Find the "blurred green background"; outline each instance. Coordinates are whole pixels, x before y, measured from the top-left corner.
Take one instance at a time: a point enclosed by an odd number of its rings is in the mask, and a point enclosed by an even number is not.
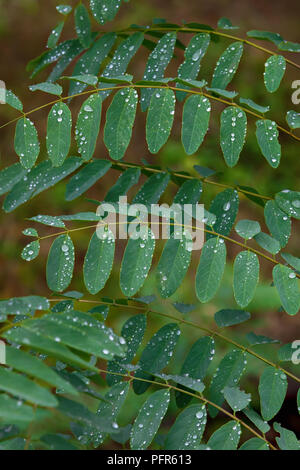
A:
[[[154,164],[192,172],[195,164],[210,167],[220,172],[219,180],[226,183],[255,187],[262,194],[271,195],[284,188],[299,189],[300,162],[299,151],[294,140],[284,135],[279,136],[283,151],[281,165],[276,171],[268,165],[258,149],[254,132],[254,121],[249,117],[248,137],[238,165],[233,170],[226,168],[218,142],[220,106],[214,104],[210,129],[204,143],[197,154],[192,157],[185,155],[180,142],[181,116],[182,106],[178,105],[177,113],[171,138],[157,157],[149,154],[145,140],[145,116],[139,112],[130,146],[125,157],[126,161],[139,163],[143,157]],[[133,0],[123,5],[112,28],[123,28],[133,23],[150,24],[153,18],[166,18],[168,22],[192,21],[216,26],[218,19],[224,15],[241,28],[231,34],[243,36],[248,29],[259,29],[278,32],[286,39],[299,42],[299,25],[300,5],[298,0],[286,2],[263,0],[212,0],[208,2],[169,0]],[[62,2],[52,0],[0,0],[0,79],[21,98],[27,111],[51,100],[41,93],[32,93],[27,89],[32,82],[26,69],[27,62],[45,50],[48,35],[60,18],[54,7]],[[70,203],[64,200],[65,183],[61,183],[10,214],[1,213],[0,240],[0,298],[33,294],[50,296],[45,280],[45,263],[51,240],[43,241],[39,258],[30,263],[20,260],[20,253],[27,240],[20,232],[30,224],[24,219],[39,214],[57,215],[95,209],[83,197]],[[263,71],[266,54],[246,46],[239,71],[229,88],[239,91],[241,96],[250,98],[262,105],[271,104],[271,117],[286,127],[285,114],[288,109],[299,111],[299,107],[291,103],[291,83],[299,78],[299,71],[289,66],[280,89],[271,95],[266,92],[263,83]],[[280,302],[271,282],[271,264],[261,261],[261,280],[254,299],[248,309],[252,314],[251,330],[287,342],[300,338],[300,319],[279,311]],[[220,308],[229,307],[237,308],[232,291],[232,263],[228,263],[222,285],[213,301],[201,306],[196,301],[193,284],[199,253],[194,253],[193,262],[186,279],[171,300],[197,304],[197,309],[189,316],[193,321],[212,326],[214,313]],[[83,231],[74,233],[73,239],[76,247],[76,270],[70,289],[85,292],[82,280],[82,265],[91,231]],[[17,161],[13,147],[14,125],[1,129],[0,150],[0,169]],[[290,382],[286,404],[277,420],[300,434],[300,426],[296,422],[295,384]],[[201,67],[200,77],[210,80],[215,61],[229,43],[226,39],[212,43]],[[101,296],[122,297],[118,284],[118,266],[122,257],[124,244],[118,243],[115,269]],[[171,367],[177,372],[176,364],[182,363],[182,357],[200,333],[186,328]],[[239,218],[257,218],[266,232],[261,208],[241,196]],[[112,170],[109,177],[103,179],[88,192],[88,197],[101,200],[119,174]],[[242,386],[249,391],[255,390],[259,372],[264,368],[260,362],[250,359],[247,379],[242,380]],[[40,159],[45,158],[46,110],[32,115],[42,142]],[[144,49],[139,52],[129,68],[136,78],[142,77],[148,50]],[[293,233],[287,251],[299,257],[299,224],[293,222]],[[115,312],[108,321],[119,331],[129,312]],[[154,269],[141,292],[142,295],[156,294]],[[0,105],[0,125],[16,116],[15,111],[6,106]],[[242,341],[249,328],[248,324],[231,329],[227,334]],[[73,20],[69,18],[61,39],[67,39],[75,35]],[[178,65],[182,59],[182,51],[178,51],[176,59],[167,72],[167,76],[175,76]],[[101,133],[95,156],[106,159],[109,155],[102,142]],[[214,187],[205,185],[203,202],[208,204],[216,192]],[[138,397],[126,410],[125,422],[135,410],[139,400],[143,401],[145,397]],[[268,357],[274,357],[273,346],[259,346],[257,350]],[[162,323],[153,317],[147,335],[153,334]],[[169,302],[158,302],[156,307],[174,314]],[[228,245],[229,261],[233,260],[238,251],[237,247]],[[164,202],[169,202],[177,189],[171,184]],[[218,343],[218,359],[224,354],[227,345]],[[79,98],[71,104],[75,116],[81,102]],[[37,83],[46,79],[49,68],[35,79]],[[43,235],[55,230],[41,226],[38,232]],[[153,264],[155,268],[162,247],[159,243]],[[299,54],[285,53],[291,59],[299,63]],[[187,43],[189,34],[180,38]],[[64,2],[75,6],[77,1]],[[73,154],[77,153],[73,142]],[[271,43],[265,46],[273,49]]]

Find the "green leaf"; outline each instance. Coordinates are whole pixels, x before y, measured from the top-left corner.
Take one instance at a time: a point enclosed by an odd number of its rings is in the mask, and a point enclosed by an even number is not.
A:
[[[278,343],[279,341],[265,336],[263,335],[256,335],[255,333],[251,332],[246,335],[247,341],[250,343],[248,344],[254,345],[265,344]]]
[[[175,109],[175,96],[173,90],[168,89],[157,89],[153,94],[150,101],[150,104],[147,116],[146,127],[146,137],[149,151],[154,154],[158,152],[168,139],[173,125]]]
[[[239,450],[248,450],[246,451],[255,450],[269,450],[269,448],[268,444],[261,439],[259,438],[251,438],[244,442],[239,448]]]
[[[219,287],[224,272],[226,261],[226,246],[223,239],[215,237],[206,241],[202,249],[200,260],[197,270],[196,279],[196,294],[201,303],[207,302],[213,298]]]
[[[234,106],[226,107],[221,114],[221,127],[220,132],[221,146],[224,157],[226,162],[229,167],[235,166],[238,161],[241,152],[245,142],[246,133],[247,129],[247,120],[246,115],[244,111]]]
[[[273,237],[279,241],[282,248],[288,243],[289,238],[291,234],[291,221],[289,217],[280,209],[274,201],[268,201],[265,206],[264,213],[265,219],[267,226],[271,233]]]
[[[202,337],[197,340],[192,346],[181,368],[180,375],[186,377],[191,378],[197,380],[203,380],[206,375],[209,366],[214,356],[215,350],[215,343],[213,338],[209,337]],[[189,403],[192,398],[186,394],[176,391],[176,403],[178,407],[185,407]],[[179,387],[181,388],[186,389],[186,387]]]
[[[215,313],[214,318],[217,325],[220,328],[231,326],[242,323],[250,319],[251,317],[250,313],[242,310],[232,309],[223,309]]]
[[[187,154],[190,155],[196,152],[202,143],[205,136],[208,130],[211,107],[209,100],[205,97],[200,95],[191,95],[186,101],[184,105],[182,123],[182,143]]]
[[[199,179],[195,178],[184,182],[180,187],[174,198],[173,203],[175,204],[179,204],[183,205],[188,202],[190,204],[197,204],[201,196],[203,188],[202,183]]]
[[[155,246],[155,239],[153,234],[150,229],[146,229],[146,233],[141,234],[141,237],[136,239],[130,238],[127,244],[121,266],[120,277],[120,287],[125,296],[131,297],[137,293],[144,283],[150,269]]]
[[[39,215],[37,216],[31,217],[29,220],[35,221],[42,224],[55,227],[65,228],[65,224],[64,223],[59,217],[46,215]]]
[[[22,167],[22,166],[19,162],[14,164],[7,167],[0,171],[0,195],[2,195],[8,192],[9,191],[26,175],[27,171],[26,169]]]
[[[288,124],[291,129],[295,129],[300,128],[300,113],[296,113],[298,112],[291,110],[287,112],[286,116],[286,120]]]
[[[170,392],[167,390],[158,390],[150,395],[140,410],[131,430],[130,443],[131,449],[138,450],[144,450],[148,448],[158,430],[162,420],[167,412],[170,400]]]
[[[259,233],[260,233],[261,229],[259,222],[252,220],[244,219],[239,221],[238,221],[235,227],[236,232],[243,238],[246,240],[248,240],[252,238]]]
[[[17,154],[20,158],[20,161],[23,167],[29,169],[33,167],[40,152],[40,148],[37,131],[33,123],[29,119],[24,117],[18,120],[16,127],[14,143],[15,150]]]
[[[26,444],[26,440],[25,438],[17,437],[15,438],[3,441],[0,442],[0,450],[15,450],[13,451],[20,450],[24,450]]]
[[[53,168],[50,160],[43,161],[26,174],[19,183],[15,185],[5,199],[3,206],[5,212],[11,212],[19,206],[23,204],[30,199],[47,189],[53,186],[78,168],[82,164],[82,160],[77,157],[69,157],[60,168]]]
[[[292,361],[292,357],[294,352],[295,352],[295,348],[294,343],[288,343],[284,345],[277,351],[279,361],[287,362],[288,361]]]
[[[262,433],[266,434],[270,429],[270,427],[268,423],[262,419],[262,418],[254,409],[249,406],[247,408],[243,409],[243,412],[247,417]]]
[[[157,267],[157,273],[158,287],[160,294],[163,298],[168,298],[179,288],[185,276],[190,264],[191,259],[190,238],[182,234],[182,237],[176,239],[176,230],[166,242]]]
[[[262,106],[256,103],[253,100],[246,98],[239,97],[239,102],[242,104],[246,104],[249,108],[259,112],[263,114],[269,111],[270,110],[270,106]]]
[[[27,425],[34,420],[34,413],[32,407],[19,402],[20,401],[10,397],[6,394],[0,394],[0,416],[3,421],[13,424],[25,424]]]
[[[94,42],[90,48],[80,57],[75,66],[73,72],[73,79],[78,77],[78,81],[74,80],[71,81],[68,94],[73,95],[80,93],[86,89],[86,84],[95,85],[99,82],[97,77],[99,73],[101,65],[104,60],[108,55],[116,39],[115,33],[106,33],[101,38]],[[87,75],[95,76],[96,82],[85,79]]]
[[[287,389],[287,380],[286,375],[282,372],[273,367],[269,366],[264,369],[263,373],[260,378],[259,387],[259,392],[261,407],[261,413],[264,419],[267,421],[271,420],[280,410],[285,398]]]
[[[300,259],[288,253],[281,253],[281,255],[286,262],[292,266],[295,270],[300,271]]]
[[[213,450],[236,450],[239,442],[241,433],[241,429],[240,425],[237,421],[233,420],[228,422],[216,430],[210,438],[207,443],[208,447]]]
[[[138,94],[136,90],[131,88],[121,90],[115,95],[106,115],[106,122],[104,132],[104,142],[112,159],[118,160],[122,159],[130,142],[132,134],[132,130],[135,119],[136,111],[138,100]]]
[[[281,55],[271,55],[265,63],[264,80],[265,85],[268,92],[273,93],[278,89],[285,72],[286,67],[286,63],[285,58]]]
[[[281,302],[283,307],[289,315],[295,315],[298,313],[300,306],[300,292],[298,286],[298,282],[296,277],[296,273],[288,267],[281,264],[277,264],[273,269],[273,278],[274,284],[279,294]]]
[[[40,244],[38,240],[34,240],[36,241],[33,241],[28,244],[23,248],[21,256],[24,260],[28,261],[32,261],[34,259],[38,256],[40,249]]]
[[[239,28],[238,26],[233,26],[231,22],[228,18],[224,17],[223,17],[218,20],[218,28],[226,30],[240,29]]]
[[[93,295],[97,294],[104,286],[110,275],[114,260],[115,246],[115,241],[113,233],[109,229],[98,235],[96,232],[92,235],[84,261],[83,271],[84,275],[84,282],[87,289]]]
[[[283,51],[296,52],[300,52],[300,44],[293,42],[284,40],[278,44],[278,49]]]
[[[30,86],[29,88],[31,91],[35,91],[38,90],[43,91],[47,93],[59,96],[61,96],[62,92],[63,91],[61,86],[60,85],[47,82],[43,82],[38,84]]]
[[[122,328],[121,337],[125,339],[127,348],[126,354],[124,358],[116,358],[115,360],[108,362],[107,371],[108,371],[126,374],[126,364],[130,363],[135,356],[139,347],[141,344],[145,333],[146,327],[146,316],[143,314],[139,314],[129,318],[124,324]],[[111,374],[107,374],[107,381],[109,385],[114,385],[122,380],[121,376]]]
[[[263,155],[271,166],[271,167],[276,168],[279,166],[281,155],[281,147],[278,141],[278,131],[277,126],[275,122],[267,119],[256,120],[256,135],[257,141]]]
[[[50,249],[47,262],[46,275],[48,287],[55,292],[61,292],[67,288],[71,282],[73,274],[74,264],[75,260],[74,247],[73,243],[69,235],[61,235],[55,239]]]
[[[209,210],[211,213],[215,214],[217,218],[213,228],[216,233],[227,236],[230,232],[233,226],[238,210],[239,202],[238,191],[230,189],[226,189],[217,195],[212,202]],[[215,235],[207,233],[207,239],[209,239]]]
[[[300,218],[300,192],[288,190],[284,190],[275,194],[275,201],[282,211],[283,211],[291,217],[293,217],[299,220]]]
[[[274,238],[273,238],[269,235],[263,232],[261,232],[254,236],[255,241],[264,249],[269,252],[273,254],[277,254],[280,251],[281,247],[279,242]]]
[[[85,6],[80,3],[76,8],[74,14],[75,22],[75,26],[76,32],[81,44],[84,48],[88,48],[90,45],[92,40],[91,31],[91,24],[88,12]]]
[[[257,39],[270,41],[276,45],[280,44],[283,40],[283,39],[279,33],[268,32],[268,31],[251,30],[247,32],[247,36]]]
[[[22,232],[25,236],[34,237],[38,237],[38,233],[36,229],[32,228],[28,228],[22,231]]]
[[[119,8],[121,4],[121,0],[90,0],[90,8],[94,17],[98,23],[103,24],[109,21],[112,21],[117,13]]]
[[[5,313],[11,315],[21,315],[33,312],[36,310],[49,310],[50,306],[48,299],[44,297],[36,296],[27,296],[25,297],[18,297],[12,298],[8,300],[4,300],[0,301],[0,312]]]
[[[56,6],[56,10],[60,13],[66,16],[67,15],[72,11],[72,7],[68,5],[62,5],[64,4]]]
[[[70,110],[66,104],[62,102],[59,102],[54,105],[51,110],[48,117],[47,136],[46,141],[48,154],[53,166],[61,166],[68,154],[70,148],[71,142],[72,118]]]
[[[129,36],[123,41],[121,43],[116,50],[111,61],[107,65],[103,71],[102,76],[111,78],[115,77],[119,77],[124,75],[130,62],[143,42],[144,36],[141,32],[136,32]],[[109,90],[104,90],[99,92],[99,94],[103,100],[112,92]],[[104,83],[100,81],[97,87],[102,88],[111,88],[113,84],[109,83]]]
[[[29,376],[37,378],[55,387],[62,388],[64,389],[65,393],[78,394],[74,387],[65,380],[60,377],[55,371],[46,365],[46,364],[36,357],[16,348],[10,347],[6,347],[6,364],[11,367],[20,372],[24,373]]]
[[[234,42],[226,49],[220,57],[218,61],[214,70],[211,86],[214,88],[225,89],[230,82],[233,78],[237,70],[243,51],[243,43],[239,42]]]
[[[195,404],[184,409],[178,416],[175,422],[168,433],[165,445],[165,450],[194,450],[198,448],[205,429],[207,417],[205,405]]]
[[[245,369],[247,361],[245,353],[239,350],[232,350],[224,356],[219,365],[213,377],[209,387],[208,393],[208,397],[210,401],[219,406],[221,406],[224,400],[224,397],[222,392],[225,386],[232,387],[236,387]],[[218,410],[212,406],[209,406],[209,415],[213,418],[218,414]]]
[[[276,432],[280,433],[280,437],[276,437],[276,441],[278,445],[281,450],[300,450],[300,444],[294,432],[291,431],[283,427],[278,423],[274,422],[274,428]]]
[[[93,156],[95,149],[100,127],[101,118],[102,102],[101,97],[97,94],[92,94],[82,105],[78,117],[76,125],[75,133],[75,137],[77,142],[78,150],[82,157],[85,161],[90,160]]]
[[[132,200],[132,204],[156,204],[159,200],[161,196],[166,188],[168,184],[171,176],[167,173],[158,173],[151,176],[139,190]]]
[[[225,90],[218,88],[216,88],[206,87],[206,90],[213,93],[214,94],[227,98],[232,99],[238,95],[238,92]]]
[[[13,108],[19,110],[19,111],[23,111],[23,105],[19,98],[10,90],[7,90],[6,88],[5,95],[5,100],[6,104],[7,104]]]
[[[240,411],[247,407],[249,403],[251,400],[251,394],[248,394],[236,387],[231,387],[225,386],[223,392],[224,396],[229,405],[232,409],[235,412]]]
[[[238,253],[236,257],[234,263],[234,275],[233,284],[234,296],[236,301],[240,307],[244,308],[250,303],[254,296],[256,288],[259,278],[259,261],[257,255],[249,250]]]
[[[73,200],[80,196],[85,192],[92,186],[103,176],[104,176],[111,166],[111,163],[107,160],[102,160],[98,159],[93,161],[84,167],[76,174],[71,178],[67,185],[66,190],[66,200],[69,201]]]
[[[67,440],[68,439],[61,436],[62,435],[48,433],[42,436],[41,441],[44,444],[46,444],[48,450],[52,450],[61,451],[61,450],[70,451],[78,450],[78,448],[76,447]]]
[[[164,35],[161,38],[158,42],[154,50],[150,54],[147,62],[146,67],[143,78],[144,80],[148,80],[159,79],[163,78],[165,70],[173,56],[174,49],[176,38],[176,33],[171,32]],[[151,97],[156,91],[150,88],[146,88],[141,90],[141,107],[142,111],[146,111],[150,103]]]
[[[201,33],[193,36],[185,50],[184,56],[185,60],[180,66],[177,74],[179,78],[184,79],[192,80],[197,78],[200,68],[200,64],[202,59],[206,53],[208,47],[210,42],[210,35],[205,33]],[[182,102],[186,95],[186,93],[182,91],[178,91],[176,94],[178,100]],[[187,85],[180,84],[179,88],[188,88]]]
[[[55,397],[46,389],[42,387],[30,380],[26,377],[16,373],[8,370],[4,368],[0,368],[0,389],[13,395],[37,405],[48,407],[56,407],[58,403]]]
[[[159,372],[167,366],[170,361],[179,338],[180,332],[177,323],[170,323],[165,325],[152,336],[142,353],[138,364],[140,368],[135,374],[135,378],[152,379],[152,374]],[[141,394],[145,392],[151,384],[149,383],[135,380],[133,383],[133,388],[136,394]]]
[[[139,168],[129,168],[123,173],[122,173],[117,181],[109,190],[104,199],[104,201],[113,202],[118,202],[120,196],[125,195],[133,185],[137,184],[139,180],[141,172]]]
[[[60,37],[65,23],[63,22],[65,21],[60,21],[51,32],[48,38],[47,45],[48,48],[51,49],[55,47]]]

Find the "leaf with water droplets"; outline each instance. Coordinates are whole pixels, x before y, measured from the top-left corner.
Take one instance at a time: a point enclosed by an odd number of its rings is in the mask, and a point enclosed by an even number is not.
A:
[[[14,164],[7,167],[0,171],[0,195],[2,195],[8,192],[9,191],[26,175],[27,171],[26,169],[22,167],[22,166],[19,162]]]
[[[268,162],[273,168],[277,168],[279,166],[281,155],[281,147],[278,140],[278,131],[276,123],[273,121],[265,119],[261,119],[256,121],[256,135],[257,141],[262,153]]]
[[[230,406],[234,412],[240,411],[247,407],[249,403],[251,400],[251,395],[246,393],[238,388],[239,387],[231,387],[225,386],[223,392],[224,396],[227,402]]]
[[[229,83],[230,83],[236,72],[243,52],[243,44],[240,42],[234,42],[223,52],[218,61],[214,70],[211,87],[216,88],[225,89]]]
[[[131,35],[122,41],[116,50],[111,60],[107,65],[103,71],[102,76],[111,78],[115,77],[119,77],[124,75],[130,62],[143,42],[144,36],[141,32],[136,32]],[[100,97],[101,96],[103,100],[111,94],[111,90],[104,90],[99,92]],[[111,83],[107,83],[101,82],[101,78],[98,87],[102,89],[113,87]]]
[[[153,234],[150,229],[146,229],[146,233],[141,234],[140,238],[130,238],[127,244],[121,266],[120,275],[120,287],[125,296],[132,297],[141,288],[144,283],[150,269],[155,246],[155,239]]]
[[[132,186],[138,183],[140,176],[141,172],[139,168],[129,168],[123,173],[122,173],[117,181],[109,190],[104,199],[104,201],[113,202],[118,202],[120,196],[124,196],[129,190]]]
[[[103,176],[104,176],[111,166],[111,163],[107,160],[102,160],[98,159],[93,161],[87,165],[81,170],[71,178],[67,185],[66,190],[66,200],[69,201],[74,200],[85,192],[92,186]]]
[[[256,288],[259,278],[259,261],[257,255],[249,250],[238,253],[236,257],[234,263],[234,275],[233,284],[234,296],[239,306],[243,308],[247,306],[253,298],[255,293]]]
[[[91,24],[89,16],[87,9],[84,5],[80,3],[76,8],[74,14],[75,22],[75,26],[76,32],[81,44],[84,48],[88,48],[90,45],[92,40],[91,31]]]
[[[109,371],[113,372],[126,374],[126,365],[130,363],[135,356],[142,342],[145,333],[146,327],[146,316],[143,314],[139,314],[129,318],[124,324],[121,331],[121,336],[126,342],[127,349],[125,357],[121,358],[116,358],[112,361],[108,362],[107,367],[107,381],[110,386],[121,381],[123,376],[117,375],[109,374]]]
[[[173,125],[175,110],[175,96],[173,90],[164,88],[166,89],[157,89],[151,97],[149,109],[147,114],[146,129],[146,137],[149,151],[154,154],[158,152],[168,139]]]
[[[261,40],[266,40],[271,42],[275,44],[276,45],[280,44],[283,40],[282,36],[278,33],[271,32],[267,31],[253,30],[247,32],[247,36],[250,37]]]
[[[200,260],[197,270],[196,279],[196,294],[200,302],[207,302],[213,298],[220,284],[224,272],[226,261],[226,246],[223,239],[220,239],[215,237],[206,241],[202,249]]]
[[[22,179],[11,189],[4,202],[3,207],[6,212],[11,212],[19,206],[40,193],[56,184],[78,168],[82,163],[82,159],[75,157],[68,157],[60,168],[53,167],[50,160],[43,161],[24,175]]]
[[[246,98],[239,97],[239,102],[242,104],[246,104],[249,108],[259,112],[260,113],[265,113],[269,111],[270,110],[270,106],[263,106],[256,103],[253,100]]]
[[[300,113],[296,113],[298,112],[291,110],[287,112],[286,116],[286,120],[288,124],[291,129],[295,129],[300,128]]]
[[[234,106],[231,106],[224,109],[221,115],[220,142],[222,150],[226,163],[230,168],[237,164],[239,157],[244,145],[247,129],[247,119],[244,111]]]
[[[235,98],[238,94],[238,92],[225,90],[224,89],[216,88],[206,87],[206,90],[210,92],[212,92],[212,94],[231,99]]]
[[[132,130],[135,118],[138,99],[138,94],[136,90],[132,88],[121,90],[119,90],[114,97],[112,102],[106,114],[106,122],[104,130],[104,142],[112,159],[118,160],[122,159],[130,142],[132,134]]]
[[[55,47],[61,35],[65,23],[66,22],[62,21],[58,23],[51,32],[48,38],[47,45],[48,48],[51,49]]]
[[[298,313],[300,306],[300,292],[298,287],[298,283],[297,279],[296,274],[293,270],[288,267],[281,264],[277,264],[273,269],[273,278],[274,284],[279,294],[282,305],[286,312],[291,315],[295,315]]]
[[[46,215],[39,215],[31,218],[29,220],[35,221],[42,224],[55,227],[64,228],[65,228],[65,224],[64,223],[59,217]]]
[[[264,249],[269,252],[273,254],[277,254],[280,251],[281,247],[279,242],[274,238],[267,234],[263,232],[261,232],[254,236],[255,241]]]
[[[220,328],[226,327],[239,324],[244,322],[250,319],[251,316],[250,313],[243,310],[233,309],[223,309],[215,313],[214,318],[217,325]]]
[[[58,404],[57,400],[51,392],[45,388],[35,383],[26,377],[9,370],[2,367],[0,370],[0,390],[7,392],[13,395],[37,405],[48,407],[56,407]]]
[[[243,412],[247,417],[262,433],[266,434],[270,429],[270,426],[250,405],[244,409],[243,408]]]
[[[157,267],[157,272],[158,288],[160,293],[163,298],[168,298],[178,289],[182,282],[190,265],[192,242],[191,238],[176,230],[166,242]],[[177,239],[176,237],[176,233],[178,233]]]
[[[260,233],[261,229],[259,222],[252,220],[244,219],[239,221],[238,221],[235,227],[236,232],[243,238],[246,240],[252,239],[253,237],[259,233]]]
[[[206,337],[199,338],[192,346],[182,366],[180,373],[181,376],[188,377],[195,380],[203,380],[206,375],[209,366],[214,356],[215,350],[215,343],[213,338],[205,336]],[[193,398],[187,394],[176,391],[176,403],[178,407],[185,407],[190,401]],[[186,387],[179,387],[186,391]]]
[[[30,91],[37,91],[35,90],[43,91],[47,93],[59,96],[62,94],[62,90],[63,91],[61,86],[57,84],[47,82],[43,82],[35,85],[32,85],[29,87]]]
[[[165,190],[169,182],[170,178],[170,173],[158,173],[151,176],[144,184],[139,190],[132,200],[132,204],[156,204]]]
[[[281,55],[271,55],[265,63],[264,80],[265,85],[268,92],[273,93],[278,89],[285,72],[286,67],[286,63],[285,58]]]
[[[5,90],[5,103],[12,107],[12,108],[16,109],[20,111],[23,111],[23,105],[19,98],[10,90]]]
[[[103,230],[100,234],[96,232],[92,235],[84,261],[83,271],[84,275],[84,282],[87,289],[93,295],[97,294],[105,285],[110,275],[113,264],[115,248],[115,241],[113,233],[108,229],[107,231]]]
[[[233,26],[231,22],[228,18],[224,17],[223,17],[218,20],[218,28],[226,30],[240,29],[239,28],[238,26]]]
[[[274,201],[268,201],[265,206],[264,213],[266,223],[273,237],[279,241],[282,248],[288,243],[289,238],[291,234],[291,221],[289,217],[280,209]]]
[[[251,332],[246,334],[246,338],[249,343],[249,344],[254,345],[265,344],[278,343],[281,341],[267,337],[263,335],[256,335],[255,333]]]
[[[0,313],[6,313],[12,315],[21,315],[34,312],[36,310],[49,310],[49,301],[45,297],[35,296],[26,296],[24,297],[18,297],[12,298],[8,300],[0,301]]]
[[[261,413],[264,419],[267,421],[271,420],[280,410],[285,398],[287,389],[287,379],[285,374],[279,370],[271,366],[267,366],[264,370],[262,375],[261,375],[258,389],[260,398],[261,409]]]
[[[21,256],[24,260],[28,261],[32,261],[34,259],[38,256],[40,249],[40,244],[38,240],[35,240],[25,246],[22,251]]]
[[[68,95],[74,95],[80,93],[86,89],[86,85],[91,84],[95,85],[99,82],[97,76],[99,73],[101,64],[106,57],[109,53],[116,39],[115,33],[106,33],[101,38],[94,42],[90,48],[80,57],[75,66],[73,72],[73,78],[78,77],[78,80],[72,80],[70,84],[69,91]],[[84,82],[79,79],[79,77],[83,77],[87,75],[96,76],[96,82],[90,83],[87,80]]]
[[[93,156],[95,149],[100,127],[102,106],[102,98],[97,94],[93,94],[84,102],[78,115],[75,132],[75,137],[77,142],[78,150],[82,157],[85,161],[90,160]]]
[[[24,117],[18,120],[16,127],[14,143],[14,147],[17,154],[20,158],[20,161],[23,167],[29,169],[33,167],[39,154],[40,150],[40,146],[36,129],[33,123],[29,119]]]
[[[288,190],[284,190],[275,194],[275,201],[282,211],[283,211],[288,215],[297,219],[300,219],[300,192]]]
[[[241,432],[241,428],[240,424],[236,421],[232,420],[217,429],[210,438],[207,443],[208,447],[213,450],[236,450],[240,439]]]
[[[296,270],[300,272],[300,258],[294,256],[288,253],[281,253],[281,255],[286,262]]]
[[[216,215],[216,221],[214,224],[213,228],[216,233],[227,236],[230,232],[234,224],[235,219],[237,215],[239,203],[238,191],[230,189],[226,189],[217,195],[212,202],[209,211]],[[207,233],[207,239],[216,236],[212,234]]]
[[[64,5],[62,4],[57,6],[56,5],[56,9],[59,13],[64,15],[65,16],[69,14],[72,10],[72,7],[68,5]]]
[[[190,155],[196,152],[202,143],[205,136],[208,130],[211,107],[209,100],[205,97],[200,95],[191,95],[185,102],[183,111],[182,126],[182,143],[187,154]]]
[[[90,8],[94,17],[101,25],[109,21],[112,21],[117,13],[119,8],[121,4],[121,0],[90,0]]]
[[[138,450],[144,450],[148,448],[158,430],[162,420],[167,412],[170,400],[170,392],[167,390],[158,390],[150,395],[140,410],[131,430],[130,443],[131,449]]]
[[[47,150],[49,157],[52,162],[53,166],[61,166],[68,154],[70,148],[71,142],[72,117],[70,110],[66,104],[62,102],[58,102],[52,108],[48,116],[47,136],[46,138]]]
[[[176,33],[171,32],[162,36],[158,42],[154,50],[150,54],[147,63],[143,78],[145,80],[154,80],[163,78],[165,70],[173,56],[174,49],[176,38]],[[155,91],[153,88],[146,88],[141,91],[141,107],[142,111],[146,111],[150,103],[151,98]]]
[[[22,231],[22,232],[25,236],[34,237],[38,237],[38,233],[36,229],[34,228],[27,228]]]
[[[47,262],[46,275],[48,287],[55,292],[61,292],[67,288],[72,280],[75,257],[73,243],[69,235],[61,235],[54,241],[50,249]]]
[[[159,372],[167,366],[170,361],[180,336],[180,330],[178,327],[177,323],[169,323],[161,328],[155,333],[147,344],[142,353],[138,365],[141,368],[135,373],[135,377],[146,379],[153,379],[152,373],[154,374]],[[136,394],[141,394],[145,392],[151,384],[149,383],[135,380],[133,383],[133,388]]]
[[[184,79],[196,79],[198,75],[200,68],[200,63],[206,52],[210,42],[210,35],[205,33],[201,33],[192,37],[192,38],[185,50],[185,55],[184,53],[185,60],[180,66],[177,74],[179,78]],[[186,93],[182,91],[178,91],[176,94],[178,100],[181,101],[186,97]],[[188,88],[187,85],[180,84],[179,88]]]
[[[168,433],[165,445],[165,450],[193,450],[197,449],[199,445],[206,426],[207,416],[205,405],[195,404],[184,409],[178,416],[175,422]]]
[[[219,406],[221,406],[224,400],[224,397],[222,392],[225,386],[233,387],[237,385],[245,369],[246,363],[246,357],[245,353],[239,350],[232,350],[224,356],[219,365],[213,377],[209,387],[208,393],[208,397],[210,401]],[[209,415],[213,418],[218,414],[218,410],[212,406],[209,406]]]

